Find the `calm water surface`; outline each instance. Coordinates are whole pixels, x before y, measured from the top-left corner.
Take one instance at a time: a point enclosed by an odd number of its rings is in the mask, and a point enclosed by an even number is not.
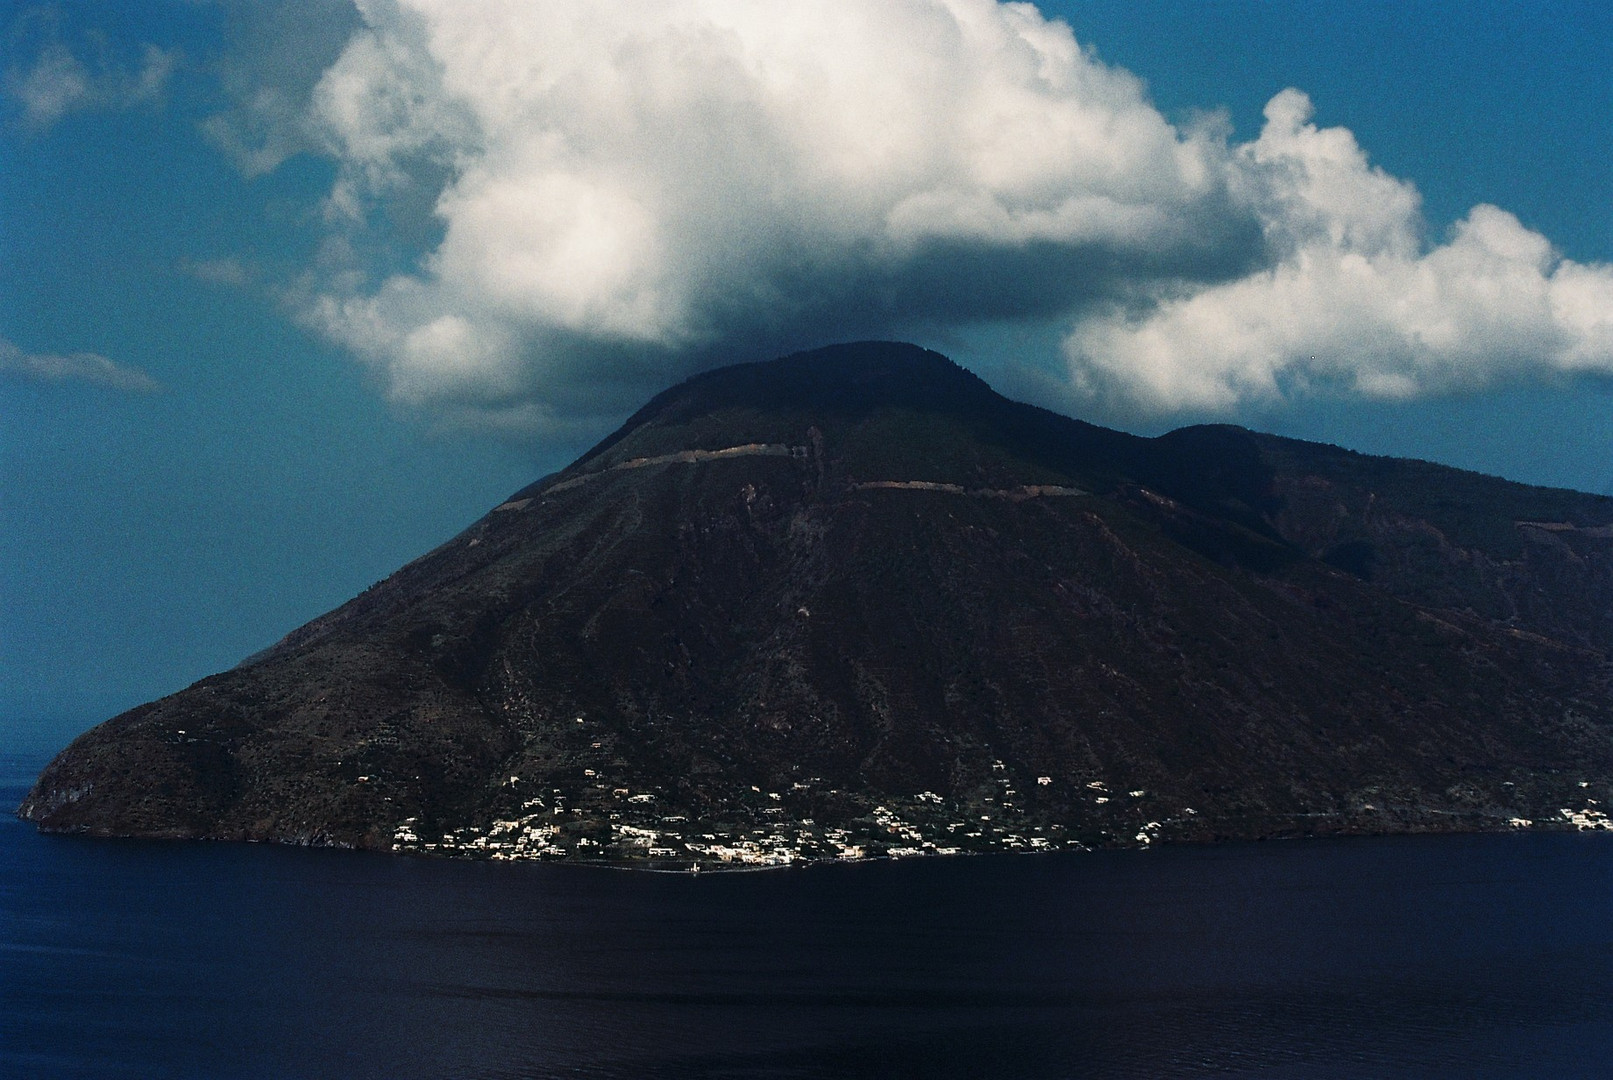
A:
[[[934,860],[692,877],[544,865],[461,863],[255,846],[94,841],[44,837],[11,818],[0,819],[0,1077],[374,1077],[379,1078],[950,1077],[1613,1077],[1613,836],[1563,834],[1330,841],[1093,854]],[[13,808],[41,761],[0,758],[0,797]]]

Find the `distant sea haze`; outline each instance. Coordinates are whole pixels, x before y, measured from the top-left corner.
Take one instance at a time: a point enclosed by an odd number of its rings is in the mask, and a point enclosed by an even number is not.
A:
[[[8,816],[0,828],[0,1075],[39,1078],[633,1078],[1172,1078],[1604,1078],[1613,1055],[1613,835],[1556,833],[1297,841],[1115,852],[882,862],[741,875],[650,875],[562,865],[459,862],[254,845],[52,838]],[[0,756],[11,807],[44,760]]]

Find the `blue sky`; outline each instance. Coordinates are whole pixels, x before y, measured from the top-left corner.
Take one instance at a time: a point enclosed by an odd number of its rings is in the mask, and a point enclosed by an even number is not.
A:
[[[590,5],[591,17],[544,27],[383,3],[169,3],[0,5],[0,739],[48,747],[111,714],[232,664],[452,534],[510,491],[566,462],[659,387],[699,368],[854,336],[903,336],[941,349],[1016,396],[1142,432],[1211,419],[1613,494],[1613,352],[1607,345],[1613,243],[1613,9],[1602,3],[1046,3],[1038,15],[979,2],[843,4],[797,26],[776,7]]]

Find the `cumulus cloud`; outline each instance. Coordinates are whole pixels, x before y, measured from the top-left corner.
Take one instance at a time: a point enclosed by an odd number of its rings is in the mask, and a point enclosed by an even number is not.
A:
[[[1259,138],[1236,145],[1221,120],[1175,127],[1153,107],[1135,76],[1108,65],[1029,5],[980,0],[830,0],[803,6],[720,0],[599,0],[587,4],[358,0],[359,21],[299,97],[298,138],[314,140],[339,166],[324,209],[328,243],[296,294],[306,319],[379,370],[395,400],[542,430],[586,413],[614,414],[672,378],[704,366],[853,337],[905,335],[993,320],[1055,320],[1069,328],[1062,358],[1073,394],[1134,408],[1216,410],[1319,391],[1398,397],[1482,384],[1527,373],[1613,369],[1611,269],[1568,262],[1503,210],[1479,206],[1435,247],[1426,242],[1416,188],[1373,167],[1348,130],[1316,128],[1305,95],[1287,90],[1271,100]],[[285,149],[266,145],[244,167],[268,168]]]
[[[116,390],[144,393],[156,392],[161,387],[151,376],[136,368],[118,364],[102,355],[84,352],[63,355],[27,353],[8,340],[0,337],[0,375],[36,382],[80,382]]]
[[[1588,372],[1613,373],[1613,265],[1583,265],[1557,255],[1548,240],[1496,206],[1476,205],[1441,244],[1426,246],[1415,188],[1371,166],[1351,134],[1342,128],[1319,129],[1311,123],[1311,103],[1302,93],[1289,89],[1269,102],[1261,137],[1239,148],[1232,162],[1241,198],[1258,210],[1275,262],[1241,279],[1172,295],[1139,311],[1119,308],[1077,324],[1065,345],[1077,391],[1157,411],[1186,409],[1228,412],[1248,402],[1270,402],[1318,392],[1341,392],[1388,400],[1474,389],[1523,378]]]
[[[433,0],[364,0],[364,25],[321,79],[311,101],[329,151],[342,165],[326,211],[347,252],[361,250],[387,200],[411,185],[433,183],[440,240],[416,268],[372,276],[358,259],[316,284],[309,307],[319,326],[382,369],[400,400],[540,406],[641,371],[651,384],[719,359],[931,322],[1058,314],[1158,281],[1219,280],[1246,267],[1262,244],[1255,216],[1234,204],[1219,134],[1175,129],[1151,106],[1134,76],[1099,63],[1061,23],[1045,21],[1032,7],[979,0],[836,0],[807,6],[688,0],[573,5],[455,4]]]
[[[138,58],[118,58],[104,36],[91,34],[72,48],[60,38],[55,16],[46,8],[23,16],[13,33],[19,44],[33,49],[31,57],[10,63],[5,80],[7,92],[20,105],[26,124],[36,128],[47,128],[71,112],[92,109],[122,109],[159,99],[179,60],[178,53],[148,43],[140,46]]]

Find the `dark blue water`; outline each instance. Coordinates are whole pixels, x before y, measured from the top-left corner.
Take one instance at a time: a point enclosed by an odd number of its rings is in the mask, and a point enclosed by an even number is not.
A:
[[[91,841],[44,837],[11,818],[0,822],[0,1077],[569,1077],[1097,1077],[1613,1077],[1613,836],[1558,834],[1307,842],[1101,854],[931,860],[692,878],[545,865],[455,863],[255,846]],[[35,764],[0,760],[5,805],[14,807]]]

